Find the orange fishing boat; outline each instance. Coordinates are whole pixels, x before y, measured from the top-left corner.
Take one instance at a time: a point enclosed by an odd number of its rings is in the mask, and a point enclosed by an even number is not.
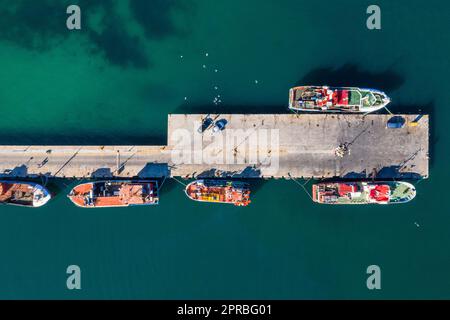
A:
[[[236,181],[211,180],[198,180],[191,183],[187,186],[185,191],[187,196],[194,201],[218,203],[226,203],[233,204],[237,206],[247,206],[250,202],[250,192],[249,185],[245,183]]]
[[[130,181],[100,181],[98,182],[92,182],[78,185],[72,189],[68,196],[71,201],[76,205],[80,207],[87,208],[116,207],[141,206],[148,205],[155,205],[159,203],[159,196],[158,181],[140,181],[136,182]]]
[[[51,196],[48,190],[42,186],[38,184],[29,182],[5,181],[0,181],[0,204],[14,205],[18,206],[31,207],[40,207],[46,204],[51,198]]]

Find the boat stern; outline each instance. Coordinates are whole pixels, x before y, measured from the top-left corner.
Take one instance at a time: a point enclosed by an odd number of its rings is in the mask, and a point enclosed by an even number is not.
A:
[[[289,109],[297,111],[302,110],[296,102],[297,91],[301,91],[305,90],[305,87],[301,86],[296,86],[298,87],[294,87],[289,90]]]
[[[293,109],[294,107],[294,102],[295,88],[291,88],[289,91],[289,109]]]
[[[318,186],[315,184],[313,184],[312,187],[312,198],[313,202],[317,203],[319,202],[318,199],[318,194],[317,196],[318,190]]]

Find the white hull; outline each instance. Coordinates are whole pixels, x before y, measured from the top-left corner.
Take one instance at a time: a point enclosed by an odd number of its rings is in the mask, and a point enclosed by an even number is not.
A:
[[[340,110],[336,109],[332,110],[328,109],[321,110],[313,109],[306,109],[294,107],[290,106],[289,109],[291,110],[304,112],[319,113],[350,113],[359,114],[372,113],[380,110],[386,107],[388,105],[386,104],[375,108],[368,108],[364,110],[355,111],[347,110]]]
[[[289,109],[294,111],[320,113],[341,113],[364,114],[375,112],[384,108],[391,102],[390,98],[383,92],[375,89],[365,89],[344,87],[312,86],[301,86],[299,87],[291,88],[289,92]]]
[[[44,187],[36,183],[30,182],[18,181],[14,181],[0,180],[0,183],[11,184],[16,184],[27,185],[33,188],[33,201],[32,205],[27,205],[15,203],[6,203],[4,204],[8,205],[23,207],[31,207],[36,208],[41,207],[47,204],[51,199],[51,195],[48,190]]]

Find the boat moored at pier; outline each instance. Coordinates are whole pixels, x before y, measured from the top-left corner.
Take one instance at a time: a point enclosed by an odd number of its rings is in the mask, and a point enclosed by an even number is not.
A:
[[[226,203],[233,204],[236,206],[247,206],[250,202],[250,191],[249,186],[247,183],[236,181],[232,181],[208,179],[198,180],[194,181],[187,186],[185,191],[187,196],[194,201],[218,203]]]
[[[0,204],[13,205],[27,207],[41,207],[45,205],[51,198],[50,192],[44,187],[38,184],[30,182],[8,181],[0,181]]]
[[[416,197],[416,189],[412,184],[405,182],[325,182],[323,183],[314,184],[312,188],[312,195],[315,202],[323,204],[396,204],[409,202]]]
[[[159,189],[157,181],[124,181],[116,180],[114,181],[104,181],[92,182],[78,185],[72,189],[68,196],[71,201],[76,205],[80,207],[87,208],[124,207],[134,206],[157,205],[159,202]]]
[[[390,99],[384,92],[373,89],[364,89],[353,87],[339,87],[317,86],[301,86],[290,89],[289,100],[289,109],[297,111],[324,112],[351,113],[370,113],[381,109],[390,103]]]

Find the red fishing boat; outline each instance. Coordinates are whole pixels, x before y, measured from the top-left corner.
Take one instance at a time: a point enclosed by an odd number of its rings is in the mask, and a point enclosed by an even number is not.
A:
[[[373,89],[365,89],[350,87],[306,86],[291,88],[289,98],[289,108],[296,111],[331,112],[370,113],[381,109],[390,103],[390,98],[384,92]]]
[[[416,195],[416,189],[412,184],[405,182],[324,182],[324,183],[313,184],[312,192],[314,201],[323,204],[392,204],[405,203],[411,201]]]

